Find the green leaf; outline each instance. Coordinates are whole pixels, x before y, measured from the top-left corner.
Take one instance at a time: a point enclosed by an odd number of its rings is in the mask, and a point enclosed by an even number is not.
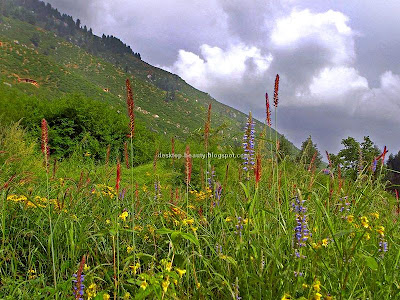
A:
[[[367,256],[363,257],[365,258],[365,262],[368,267],[372,270],[376,271],[378,268],[378,264],[374,257]]]

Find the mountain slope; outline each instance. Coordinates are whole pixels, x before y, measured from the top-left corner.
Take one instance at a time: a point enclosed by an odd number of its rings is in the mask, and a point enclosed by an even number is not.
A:
[[[21,17],[22,13],[16,14],[15,9],[10,12],[4,13],[0,25],[0,61],[2,81],[27,93],[50,99],[58,97],[63,93],[81,93],[89,97],[110,103],[117,111],[125,111],[125,89],[124,82],[127,77],[134,78],[133,83],[137,113],[137,117],[145,122],[149,129],[164,135],[185,138],[193,134],[199,134],[204,124],[208,104],[212,102],[212,124],[214,128],[220,127],[219,133],[223,134],[225,142],[240,144],[242,132],[247,116],[239,111],[218,102],[207,94],[192,87],[176,75],[152,66],[142,61],[139,54],[120,51],[113,52],[108,50],[101,51],[92,49],[88,44],[99,38],[80,28],[74,29],[74,33],[62,36],[46,23],[42,21],[43,17],[31,10],[33,21],[25,22],[27,17]],[[15,1],[18,3],[32,6],[42,2],[33,1]],[[37,86],[19,81],[29,79],[37,82]],[[256,127],[259,132],[265,127],[258,121]],[[103,36],[104,42],[111,38]],[[19,6],[19,11],[24,10],[24,6]],[[96,55],[89,53],[87,49],[92,50]],[[74,26],[64,22],[64,26]],[[54,24],[57,20],[53,14]],[[49,30],[42,29],[46,26]]]

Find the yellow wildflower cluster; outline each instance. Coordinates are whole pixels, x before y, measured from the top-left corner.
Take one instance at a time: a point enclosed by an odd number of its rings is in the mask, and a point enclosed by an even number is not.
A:
[[[88,299],[90,300],[91,299],[95,297],[96,297],[97,293],[97,285],[95,283],[91,283],[86,290],[87,298]]]
[[[376,230],[381,237],[384,237],[384,233],[385,229],[384,226],[378,226]]]
[[[365,216],[363,216],[359,219],[361,219],[361,223],[364,228],[368,229],[370,225],[369,224],[368,218]]]
[[[125,212],[121,212],[123,213],[119,215],[119,218],[124,222],[125,222],[128,216],[129,215],[127,211],[123,211]]]
[[[116,196],[116,192],[114,188],[103,184],[97,184],[95,189],[92,190],[92,194],[94,194],[99,197],[102,196],[113,198]]]
[[[29,280],[34,279],[37,277],[36,272],[37,271],[33,269],[29,269],[28,272],[28,278]]]
[[[33,201],[28,200],[27,196],[21,195],[12,194],[7,197],[8,202],[9,201],[10,201],[18,203],[23,203],[29,208],[41,207],[44,208],[49,203],[48,199],[44,197],[36,196],[33,199]],[[57,204],[57,200],[55,199],[50,199],[50,203],[56,206]]]
[[[194,194],[196,201],[198,201],[200,202],[211,197],[213,194],[212,190],[208,187],[206,187],[206,191],[199,191],[191,190],[190,193],[193,194]]]
[[[137,273],[140,273],[140,268],[141,266],[139,262],[138,262],[134,265],[129,266],[132,271],[132,272],[135,276]]]

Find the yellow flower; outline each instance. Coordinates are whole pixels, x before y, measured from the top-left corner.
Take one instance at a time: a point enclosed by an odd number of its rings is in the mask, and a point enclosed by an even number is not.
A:
[[[90,299],[91,299],[95,297],[96,295],[96,289],[97,287],[95,283],[91,283],[93,284],[90,284],[88,288],[87,287],[86,292],[89,300]]]
[[[327,247],[328,245],[328,239],[326,238],[322,240],[322,246]]]
[[[170,272],[172,268],[172,262],[167,262],[165,265],[165,267],[166,271]]]
[[[138,270],[140,269],[140,263],[136,263],[136,265],[131,265],[130,267],[133,273],[136,275]]]
[[[124,300],[129,300],[131,298],[131,294],[128,292],[126,292],[123,297]]]
[[[146,281],[142,281],[141,285],[139,286],[144,290],[147,288],[148,284]]]
[[[121,219],[125,222],[127,217],[128,217],[128,213],[129,212],[125,211],[118,217]]]
[[[110,224],[111,222],[108,218],[106,221],[106,224]]]
[[[233,219],[229,216],[224,220],[227,222],[231,222],[232,220]]]
[[[320,300],[322,296],[321,294],[317,292],[314,296],[313,299],[316,300]]]
[[[128,254],[132,252],[134,249],[135,248],[131,246],[127,246],[127,252]]]
[[[369,229],[369,222],[366,216],[362,216],[361,219],[362,226],[367,229],[368,227]]]
[[[91,153],[87,152],[85,154],[86,157],[91,156]]]
[[[166,280],[162,282],[162,286],[164,293],[166,293],[169,285],[170,283],[169,279],[166,279]]]
[[[191,230],[195,233],[197,231],[198,227],[191,226]]]
[[[105,294],[103,294],[103,300],[109,300],[110,299],[110,295],[107,293]]]
[[[186,270],[177,268],[175,268],[181,279],[182,277],[186,272]]]
[[[315,280],[313,284],[313,287],[316,292],[319,292],[320,290],[320,284],[321,284],[319,280]]]
[[[369,214],[377,219],[379,219],[379,213],[377,212],[373,212],[375,213],[371,213]]]
[[[84,264],[84,272],[87,272],[90,268],[91,267],[86,264]]]
[[[347,221],[350,223],[352,223],[354,220],[354,216],[352,215],[348,215],[347,217]]]
[[[285,293],[281,299],[282,300],[288,300],[292,299],[290,295],[291,294]]]
[[[196,286],[198,290],[201,286],[200,282],[197,282],[196,285]]]
[[[309,286],[305,283],[303,283],[302,286],[304,289],[308,288]]]
[[[370,234],[368,232],[365,234],[365,238],[366,240],[370,240]]]
[[[321,244],[319,242],[318,244],[314,242],[311,244],[314,249],[318,249],[321,248]]]
[[[384,226],[378,226],[377,230],[375,231],[377,231],[379,235],[383,237],[384,236],[384,232],[385,230]]]

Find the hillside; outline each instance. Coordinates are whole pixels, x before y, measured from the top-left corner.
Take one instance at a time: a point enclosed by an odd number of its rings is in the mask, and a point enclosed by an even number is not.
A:
[[[173,136],[184,139],[194,134],[199,134],[205,119],[208,104],[212,102],[212,119],[213,129],[218,128],[220,134],[224,135],[224,141],[239,145],[242,137],[242,129],[246,121],[246,114],[220,103],[205,93],[200,91],[189,85],[178,76],[150,65],[141,60],[138,54],[105,51],[101,52],[97,51],[97,56],[88,52],[83,35],[90,34],[82,30],[75,30],[74,36],[67,36],[61,37],[50,28],[44,29],[39,26],[50,27],[43,24],[40,16],[30,11],[34,18],[30,23],[18,19],[24,19],[21,14],[11,13],[17,9],[15,7],[8,13],[4,13],[0,25],[0,38],[1,48],[0,55],[1,81],[8,86],[19,89],[27,94],[31,94],[47,99],[53,99],[65,93],[80,93],[91,98],[109,103],[116,111],[125,112],[125,89],[124,82],[126,78],[133,78],[133,83],[137,114],[137,118],[145,123],[150,130],[166,136]],[[259,133],[263,128],[263,124],[257,121],[256,129]],[[35,80],[35,85],[24,82],[25,79]],[[16,3],[29,2],[39,1],[16,1]],[[19,7],[19,12],[25,8]]]

